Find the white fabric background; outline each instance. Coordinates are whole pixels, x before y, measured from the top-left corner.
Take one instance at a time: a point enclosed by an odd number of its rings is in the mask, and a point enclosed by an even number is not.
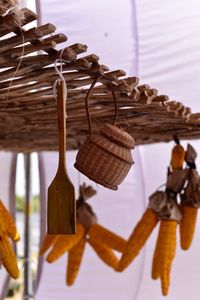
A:
[[[63,1],[59,0],[41,0],[42,22],[53,22],[58,28],[60,32],[64,32],[69,38],[67,45],[78,42],[86,43],[90,54],[94,52],[100,56],[100,61],[113,69],[119,68],[126,70],[128,75],[138,75],[143,83],[147,83],[156,88],[163,94],[168,94],[172,100],[181,101],[185,104],[192,107],[194,111],[200,111],[199,99],[200,85],[200,40],[199,36],[200,20],[200,4],[198,0],[171,0],[167,1],[151,0],[141,0],[136,2],[129,0],[98,0],[94,1],[88,0]],[[90,300],[101,299],[146,300],[150,298],[156,300],[162,299],[159,281],[153,282],[150,277],[152,256],[157,232],[155,232],[147,243],[144,262],[144,252],[140,255],[132,266],[122,274],[115,274],[101,263],[88,248],[75,286],[71,288],[64,287],[66,257],[51,266],[45,264],[40,284],[36,296],[36,300],[57,299],[85,299]],[[140,217],[143,211],[145,189],[143,179],[143,172],[145,177],[146,195],[150,194],[161,184],[165,181],[166,167],[169,161],[172,144],[165,144],[139,147],[142,158],[142,166],[140,162],[139,150],[134,151],[135,161],[136,163],[127,179],[117,193],[106,190],[100,188],[97,198],[90,201],[95,207],[101,223],[127,237],[134,225]],[[195,239],[190,251],[186,253],[178,249],[172,273],[172,282],[168,300],[199,299],[200,289],[198,282],[200,271],[199,253],[200,243],[200,223],[198,222]],[[51,154],[44,154],[48,184],[55,173],[55,157]],[[77,176],[72,169],[74,154],[69,154],[70,173],[76,180]],[[191,142],[200,153],[199,142]]]
[[[161,93],[169,95],[171,100],[178,100],[191,107],[194,112],[200,111],[199,96],[200,88],[199,84],[200,76],[200,52],[198,51],[200,44],[199,32],[200,24],[200,3],[196,0],[189,1],[185,0],[181,1],[177,0],[164,1],[154,0],[149,1],[145,0],[141,0],[137,2],[139,54],[139,76],[142,81],[158,89]],[[198,255],[200,248],[200,221],[198,220],[195,237],[191,249],[187,252],[181,251],[179,245],[179,234],[177,234],[177,254],[174,262],[171,279],[171,286],[168,298],[170,300],[189,299],[198,300],[200,295],[200,287],[198,283],[198,279],[200,274],[200,263],[198,263]],[[166,167],[168,163],[171,148],[173,143],[168,144],[154,145],[141,147],[142,151],[143,163],[147,193],[150,194],[161,184],[165,181]],[[151,264],[157,232],[156,230],[147,244],[146,251],[146,257],[145,272],[143,278],[139,296],[137,300],[147,300],[150,293],[152,299],[164,299],[160,293],[160,282],[150,280]],[[200,153],[200,142],[191,142]],[[197,166],[199,166],[200,161],[199,156]]]

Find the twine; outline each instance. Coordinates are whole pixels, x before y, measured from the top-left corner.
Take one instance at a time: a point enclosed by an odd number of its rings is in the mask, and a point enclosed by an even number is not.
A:
[[[62,66],[63,62],[67,62],[62,58],[63,53],[65,49],[66,48],[63,48],[60,53],[60,57],[59,58],[55,60],[54,65],[56,73],[59,75],[59,78],[54,82],[53,87],[53,91],[54,97],[57,103],[57,86],[61,81],[63,82],[64,92],[63,90],[64,94],[64,98],[67,99],[67,87],[65,79],[63,75],[63,70]],[[58,67],[58,63],[60,63],[60,70]],[[66,116],[67,118],[67,113]]]
[[[156,189],[156,193],[158,190],[159,192],[161,188],[167,185],[166,184],[166,183],[162,184]]]

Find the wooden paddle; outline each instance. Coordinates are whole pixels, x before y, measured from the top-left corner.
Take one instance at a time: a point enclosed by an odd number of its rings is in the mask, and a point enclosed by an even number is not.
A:
[[[74,187],[68,176],[66,168],[66,112],[65,108],[66,102],[64,90],[65,87],[63,82],[61,80],[57,86],[57,100],[58,122],[59,144],[59,160],[58,169],[56,175],[48,189],[48,216],[47,220],[48,224],[48,234],[75,234],[75,226],[76,222],[75,218],[75,194]]]

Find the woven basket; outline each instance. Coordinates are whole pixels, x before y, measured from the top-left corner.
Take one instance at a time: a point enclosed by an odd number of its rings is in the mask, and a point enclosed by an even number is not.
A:
[[[107,124],[100,130],[100,135],[92,136],[91,126],[91,122],[88,111],[88,119],[90,132],[90,136],[86,140],[81,147],[76,157],[76,161],[74,166],[82,173],[92,180],[106,187],[114,190],[118,190],[118,185],[123,181],[132,165],[134,163],[132,157],[131,153],[131,149],[134,148],[135,142],[133,138],[129,134],[123,130],[113,125]],[[86,108],[88,108],[87,103],[86,100]],[[114,123],[114,125],[116,121],[116,117]],[[116,101],[115,96],[114,99]]]

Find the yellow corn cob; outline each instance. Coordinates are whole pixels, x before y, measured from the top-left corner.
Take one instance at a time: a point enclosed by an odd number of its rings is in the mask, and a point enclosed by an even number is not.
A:
[[[88,241],[90,245],[96,253],[101,259],[104,263],[113,268],[116,269],[118,265],[118,259],[111,249],[107,246],[96,241],[92,238],[91,237]]]
[[[136,226],[131,235],[129,238],[126,249],[123,254],[118,267],[118,271],[123,271],[134,259],[137,256],[147,240],[155,227],[158,221],[158,219],[156,213],[152,210],[148,208],[147,209],[141,219]]]
[[[44,254],[50,247],[54,245],[57,240],[59,236],[60,235],[52,235],[46,234],[43,240],[42,244],[40,248],[39,255],[44,255]]]
[[[19,270],[17,265],[17,261],[12,247],[7,237],[4,238],[0,238],[0,254],[3,266],[4,266],[7,271],[10,275],[12,277],[15,279],[19,277]]]
[[[152,272],[151,275],[152,279],[156,280],[157,279],[160,277],[160,269],[159,254],[159,249],[160,245],[158,245],[158,238],[157,241],[156,246],[153,258],[152,268]]]
[[[9,212],[6,208],[1,200],[0,201],[0,207],[1,225],[1,230],[3,234],[8,234],[13,240],[14,241],[18,241],[20,239],[19,232],[18,234],[17,229],[12,217]]]
[[[56,241],[53,248],[48,255],[46,260],[50,263],[54,262],[56,260],[66,252],[72,249],[80,240],[84,235],[84,229],[81,224],[77,224],[77,233],[74,235],[60,235],[58,239]]]
[[[182,218],[180,224],[180,235],[181,247],[183,250],[187,250],[190,248],[193,238],[194,235],[196,222],[197,218],[198,208],[184,205],[181,205],[180,207],[182,215]]]
[[[177,222],[173,220],[161,220],[157,243],[156,247],[157,249],[155,252],[155,256],[157,256],[157,264],[159,264],[155,273],[156,273],[157,277],[159,276],[161,280],[162,291],[163,295],[167,295],[170,283],[170,273],[173,260],[175,256],[176,250],[176,234]]]
[[[78,244],[77,244],[69,251],[68,258],[67,273],[66,280],[66,284],[69,286],[73,285],[74,282],[78,274],[80,266],[82,259],[86,241],[85,239],[81,239]]]
[[[126,247],[126,241],[122,238],[114,233],[108,230],[102,226],[96,223],[90,227],[89,233],[88,231],[89,236],[97,241],[106,245],[110,248],[114,249],[120,252],[124,252]]]
[[[185,151],[183,147],[179,144],[175,146],[174,147],[172,150],[171,165],[173,172],[176,169],[182,169],[182,168],[184,161],[185,155]]]
[[[18,242],[20,240],[20,236],[18,232],[16,232],[16,233],[13,237],[11,233],[10,236],[12,238],[14,242]]]

